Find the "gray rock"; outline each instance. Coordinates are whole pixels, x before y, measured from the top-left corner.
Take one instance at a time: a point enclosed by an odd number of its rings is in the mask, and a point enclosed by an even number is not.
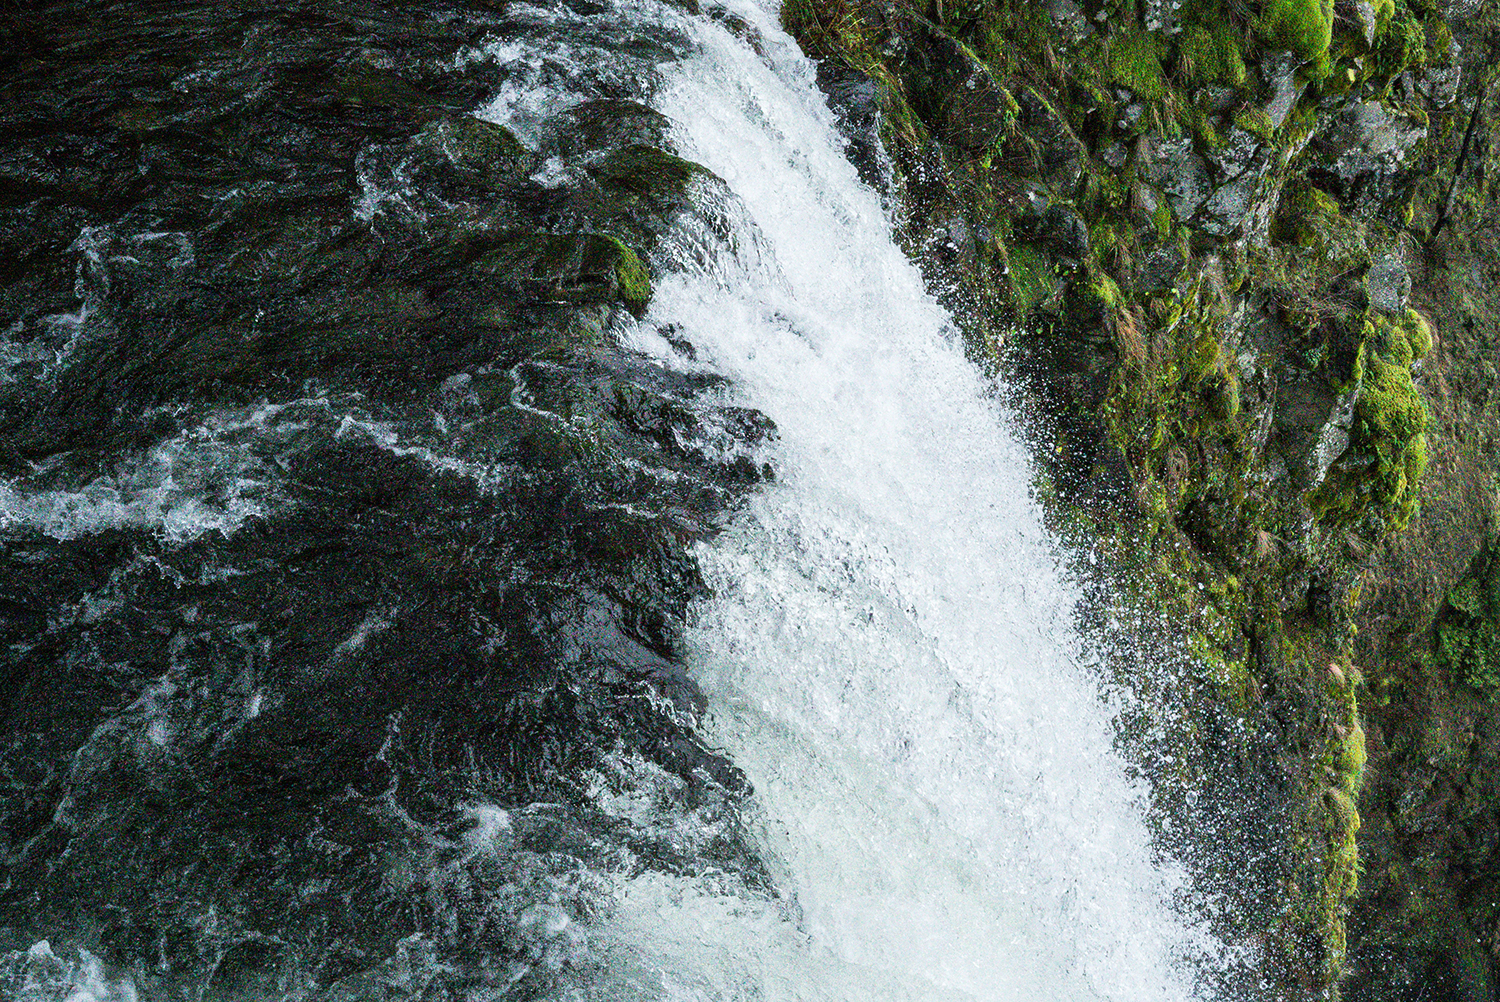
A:
[[[1193,215],[1209,197],[1213,189],[1208,167],[1203,158],[1193,152],[1191,137],[1183,138],[1158,144],[1148,168],[1148,178],[1165,194],[1178,218],[1187,218]]]
[[[834,60],[824,60],[817,65],[817,81],[835,115],[838,129],[847,143],[846,153],[863,181],[886,196],[895,189],[894,168],[880,140],[882,90],[879,84],[865,73]]]
[[[1448,65],[1425,65],[1413,75],[1416,89],[1438,107],[1447,107],[1456,99],[1462,79],[1462,67],[1460,63],[1461,48],[1456,40],[1450,39]]]
[[[1204,205],[1203,229],[1215,235],[1226,236],[1240,229],[1250,232],[1258,230],[1257,217],[1251,210],[1255,207],[1256,193],[1260,183],[1260,176],[1253,171],[1246,171],[1237,179],[1216,188]]]
[[[1050,0],[1048,11],[1054,25],[1063,32],[1075,43],[1094,33],[1094,25],[1088,20],[1085,10],[1074,0]]]
[[[1232,111],[1241,99],[1239,91],[1236,87],[1221,85],[1210,85],[1204,88],[1208,110],[1216,114],[1224,114]]]
[[[1360,101],[1352,104],[1338,115],[1328,132],[1319,142],[1325,156],[1328,168],[1346,180],[1367,174],[1389,171],[1402,163],[1413,146],[1427,134],[1427,124],[1395,113],[1377,101]]]
[[[1354,4],[1357,21],[1367,44],[1373,44],[1377,21],[1374,5],[1371,0],[1355,0]]]
[[[959,215],[954,215],[947,221],[946,228],[950,244],[963,261],[970,262],[975,258],[976,246],[975,234],[964,218]]]
[[[1175,34],[1181,31],[1179,13],[1181,3],[1176,0],[1146,0],[1144,15],[1147,30],[1155,31],[1159,30],[1169,34]]]
[[[1399,253],[1388,253],[1377,258],[1372,264],[1365,277],[1366,290],[1372,307],[1388,314],[1396,314],[1405,309],[1410,293],[1412,283],[1403,258]]]
[[[1297,63],[1293,57],[1282,56],[1267,60],[1262,67],[1262,72],[1268,87],[1274,92],[1265,109],[1274,127],[1278,127],[1283,123],[1305,87],[1296,77]]]
[[[1319,432],[1317,440],[1310,457],[1314,484],[1322,482],[1330,466],[1348,449],[1355,408],[1359,394],[1359,387],[1356,383],[1337,398],[1328,419]]]
[[[1239,177],[1252,168],[1257,168],[1261,174],[1269,167],[1269,158],[1256,156],[1263,146],[1258,138],[1242,128],[1233,127],[1226,133],[1224,145],[1209,154],[1209,160],[1219,180],[1231,180]]]
[[[1035,151],[1039,167],[1049,186],[1056,190],[1064,190],[1077,183],[1087,157],[1084,145],[1072,130],[1065,116],[1033,88],[1024,86],[1014,94],[1019,111],[1016,132],[1025,138]]]

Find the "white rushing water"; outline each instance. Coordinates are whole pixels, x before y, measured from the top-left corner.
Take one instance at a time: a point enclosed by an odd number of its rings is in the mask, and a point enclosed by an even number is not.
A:
[[[1152,855],[1140,801],[1111,745],[1109,716],[1081,660],[1069,617],[1077,598],[1028,494],[1028,457],[984,381],[965,360],[951,324],[893,241],[877,195],[858,183],[806,62],[767,9],[731,8],[762,33],[761,55],[716,26],[698,28],[702,54],[672,70],[655,103],[674,123],[678,151],[721,175],[757,225],[772,266],[744,266],[738,274],[684,274],[662,281],[635,346],[671,357],[653,328],[671,323],[696,346],[701,363],[732,378],[735,401],[765,411],[781,429],[774,460],[780,476],[700,557],[717,597],[696,610],[694,669],[713,700],[705,731],[755,784],[756,829],[788,898],[783,910],[721,895],[713,883],[642,878],[625,888],[617,939],[639,955],[640,991],[684,999],[1161,1000],[1190,997],[1212,944],[1171,909],[1183,877]]]

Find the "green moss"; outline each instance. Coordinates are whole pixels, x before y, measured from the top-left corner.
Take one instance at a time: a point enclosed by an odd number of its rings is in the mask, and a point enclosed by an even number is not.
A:
[[[1348,449],[1307,501],[1315,516],[1325,524],[1342,528],[1370,518],[1376,519],[1375,536],[1405,529],[1417,507],[1420,481],[1428,461],[1425,429],[1429,418],[1425,404],[1413,384],[1409,367],[1409,345],[1402,336],[1384,345],[1366,344],[1355,374],[1361,385]]]
[[[1343,215],[1339,203],[1331,194],[1309,183],[1303,182],[1289,186],[1283,195],[1272,232],[1273,237],[1277,242],[1290,243],[1314,251],[1311,274],[1323,273],[1337,275],[1369,264],[1370,256],[1363,226]]]
[[[1232,120],[1235,125],[1266,143],[1270,143],[1274,141],[1276,129],[1268,112],[1258,104],[1250,104],[1234,109]]]
[[[1156,227],[1159,238],[1163,240],[1169,240],[1172,233],[1173,219],[1170,207],[1163,200],[1152,213],[1152,220]]]
[[[1408,332],[1404,323],[1396,323],[1376,314],[1371,321],[1366,321],[1363,325],[1365,343],[1381,357],[1397,366],[1409,367],[1415,359],[1413,339]]]
[[[1237,35],[1227,18],[1211,28],[1197,23],[1185,26],[1179,38],[1179,54],[1183,70],[1189,81],[1196,83],[1218,83],[1240,88],[1247,82],[1247,69],[1240,51]]]
[[[1395,0],[1390,17],[1378,27],[1371,53],[1367,60],[1369,81],[1379,95],[1386,93],[1394,79],[1409,68],[1424,63],[1426,58],[1426,33],[1403,0]]]
[[[1356,433],[1363,444],[1379,453],[1398,451],[1422,435],[1427,423],[1426,407],[1413,385],[1409,369],[1395,361],[1389,361],[1377,355],[1366,359],[1363,384],[1356,408]]]
[[[1181,356],[1182,360],[1180,370],[1186,384],[1196,386],[1212,375],[1218,375],[1224,372],[1225,368],[1218,331],[1211,324],[1196,324],[1191,327],[1191,336]]]
[[[1058,287],[1058,279],[1052,268],[1035,249],[1023,245],[1005,248],[1005,255],[1008,268],[1007,278],[1013,307],[1017,316],[1024,317],[1053,296]]]
[[[1435,662],[1447,670],[1453,678],[1489,699],[1500,697],[1500,571],[1500,565],[1492,547],[1482,552],[1471,571],[1448,592],[1435,627]]]
[[[1334,767],[1339,776],[1340,785],[1344,792],[1352,797],[1357,796],[1363,784],[1364,773],[1367,757],[1365,732],[1356,719],[1346,730],[1346,735],[1339,743],[1334,758]]]
[[[1433,330],[1429,321],[1420,313],[1413,309],[1407,309],[1400,326],[1405,335],[1412,359],[1419,360],[1425,357],[1431,350],[1433,342]]]
[[[866,46],[857,4],[844,0],[785,0],[781,8],[781,22],[786,31],[797,39],[806,53],[816,58],[847,56],[862,51]]]
[[[1157,35],[1141,31],[1131,31],[1110,40],[1107,57],[1109,78],[1115,83],[1132,91],[1142,99],[1156,101],[1167,97],[1168,89],[1161,62],[1164,52],[1164,44]]]
[[[1291,52],[1306,63],[1326,58],[1332,37],[1333,7],[1331,0],[1265,0],[1256,24],[1261,37],[1271,44]]]
[[[1322,791],[1325,808],[1324,817],[1329,830],[1341,836],[1350,835],[1357,831],[1360,825],[1360,820],[1354,798],[1342,789],[1328,788]]]
[[[1215,150],[1224,148],[1225,142],[1214,122],[1213,117],[1200,108],[1187,104],[1179,114],[1178,120],[1182,127],[1196,139],[1201,150]]]
[[[647,268],[635,252],[615,238],[606,236],[607,246],[599,248],[599,252],[607,259],[605,266],[612,262],[618,298],[633,312],[638,314],[643,312],[651,296],[651,281]]]
[[[1118,285],[1114,280],[1106,275],[1099,275],[1088,283],[1088,292],[1107,310],[1117,310],[1125,304],[1125,298]]]

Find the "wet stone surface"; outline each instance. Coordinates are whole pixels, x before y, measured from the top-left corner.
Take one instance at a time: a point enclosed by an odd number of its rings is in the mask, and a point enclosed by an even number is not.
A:
[[[772,891],[740,828],[741,775],[692,733],[703,699],[683,667],[679,628],[702,584],[689,550],[769,470],[759,450],[775,433],[763,415],[726,405],[718,378],[670,370],[618,348],[615,333],[638,321],[674,227],[691,226],[699,254],[725,235],[717,178],[670,153],[662,119],[644,106],[658,64],[686,52],[671,30],[630,26],[605,7],[342,3],[55,5],[0,35],[0,585],[0,951],[0,989],[82,983],[76,946],[148,992],[231,998],[449,997],[474,985],[535,998],[589,974],[588,928],[608,912],[614,875],[717,871],[752,895]],[[645,799],[668,824],[610,807],[620,797]],[[528,96],[561,79],[568,99],[544,108]]]

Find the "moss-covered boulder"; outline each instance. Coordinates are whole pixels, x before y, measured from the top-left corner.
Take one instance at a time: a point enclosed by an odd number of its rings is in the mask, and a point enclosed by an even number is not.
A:
[[[1267,44],[1291,52],[1303,61],[1315,63],[1326,59],[1333,35],[1334,5],[1333,0],[1265,0],[1256,19],[1257,31]]]
[[[506,290],[539,302],[584,304],[616,301],[635,312],[643,311],[650,296],[650,277],[637,254],[617,239],[603,234],[556,234],[542,232],[505,235],[475,262],[473,270],[497,280]]]

